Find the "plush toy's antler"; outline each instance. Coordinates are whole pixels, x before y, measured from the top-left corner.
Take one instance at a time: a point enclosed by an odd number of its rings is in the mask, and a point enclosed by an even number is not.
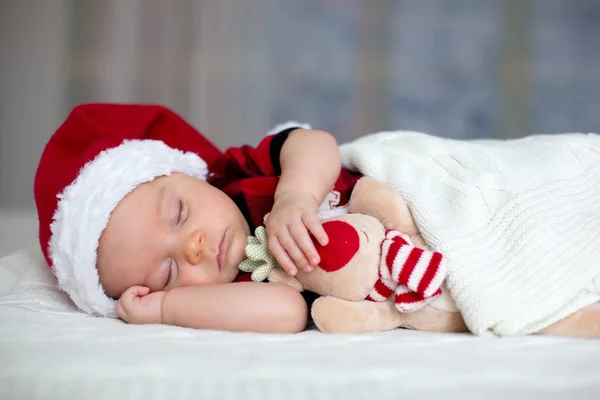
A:
[[[266,230],[262,225],[255,229],[255,236],[249,236],[248,241],[245,247],[246,257],[247,257],[239,266],[240,271],[251,272],[251,278],[253,281],[260,282],[264,281],[269,275],[272,269],[279,266],[276,260],[269,251]]]

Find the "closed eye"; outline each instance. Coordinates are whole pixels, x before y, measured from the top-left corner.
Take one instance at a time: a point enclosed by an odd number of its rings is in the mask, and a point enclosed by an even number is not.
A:
[[[360,231],[365,237],[366,242],[368,243],[370,240],[369,241],[369,236],[367,234],[364,230],[360,230]]]
[[[170,259],[168,270],[164,285],[163,286],[163,290],[168,286],[175,280],[176,274],[176,263],[174,259]]]
[[[184,223],[187,216],[187,208],[184,202],[180,199],[178,201],[179,212],[178,210],[177,224],[178,226]]]

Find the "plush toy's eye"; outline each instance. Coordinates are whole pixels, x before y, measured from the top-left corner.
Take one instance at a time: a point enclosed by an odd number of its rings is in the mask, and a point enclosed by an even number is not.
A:
[[[361,233],[364,235],[365,239],[365,240],[367,243],[371,241],[370,240],[368,234],[366,233],[367,232],[361,229],[360,232]]]
[[[351,225],[343,221],[328,221],[322,225],[328,236],[330,242],[325,246],[320,246],[316,240],[313,241],[321,259],[320,268],[328,272],[334,272],[344,267],[352,259],[359,249],[360,245],[360,238],[356,229]]]

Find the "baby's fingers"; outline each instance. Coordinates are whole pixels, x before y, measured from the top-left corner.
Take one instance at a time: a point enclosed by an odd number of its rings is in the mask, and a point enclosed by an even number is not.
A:
[[[295,276],[297,272],[296,264],[292,258],[292,254],[290,254],[290,249],[294,254],[294,250],[292,249],[290,244],[292,239],[286,229],[286,235],[281,234],[278,236],[272,236],[269,240],[269,249],[272,255],[286,272],[291,276]],[[296,245],[296,252],[300,252]],[[283,242],[281,240],[283,236]]]
[[[320,258],[303,219],[302,221],[298,221],[294,223],[290,230],[293,238],[295,242],[303,254],[303,255],[308,261],[306,264],[297,264],[303,267],[306,272],[310,272],[314,266],[318,265],[320,261]]]
[[[119,301],[127,302],[131,302],[137,298],[142,297],[148,294],[149,294],[150,290],[148,287],[140,286],[133,286],[129,288],[121,295]]]
[[[303,221],[305,225],[311,233],[317,240],[321,246],[326,246],[328,243],[328,236],[319,219],[316,214],[311,214],[302,217]]]
[[[138,286],[132,286],[125,291],[121,296],[118,301],[116,307],[116,311],[119,317],[127,322],[128,317],[128,313],[132,306],[135,301],[139,302],[140,298],[150,293],[150,289],[148,287]]]

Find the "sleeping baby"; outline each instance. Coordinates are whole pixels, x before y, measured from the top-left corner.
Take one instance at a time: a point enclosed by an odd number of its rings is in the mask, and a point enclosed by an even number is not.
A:
[[[473,333],[492,332],[503,335],[537,332],[573,336],[600,336],[598,303],[600,267],[600,186],[599,139],[594,135],[566,135],[533,137],[515,141],[453,141],[415,133],[386,133],[370,135],[338,148],[333,135],[293,122],[278,126],[256,146],[231,147],[224,154],[173,111],[151,105],[87,104],[76,107],[48,141],[37,170],[34,190],[40,225],[40,244],[60,286],[81,310],[95,316],[118,317],[129,323],[160,323],[194,328],[259,332],[298,332],[305,328],[309,314],[305,298],[290,285],[249,281],[237,268],[245,257],[246,238],[270,215],[265,225],[270,253],[290,276],[311,271],[322,262],[315,246],[327,246],[329,239],[318,216],[343,210],[359,178],[367,175],[397,190],[405,201],[424,240],[448,259],[447,285],[461,317]]]

